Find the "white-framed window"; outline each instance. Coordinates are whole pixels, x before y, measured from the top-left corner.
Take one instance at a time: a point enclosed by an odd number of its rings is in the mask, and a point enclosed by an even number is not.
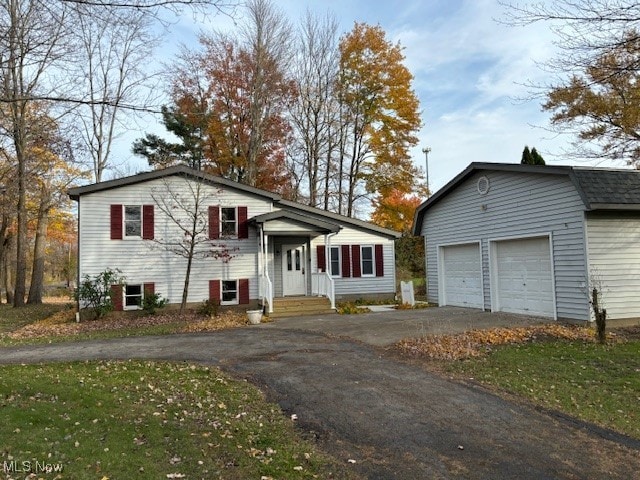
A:
[[[329,265],[330,271],[330,275],[336,277],[341,277],[341,271],[340,246],[332,246],[330,249],[330,261]]]
[[[239,303],[238,288],[238,284],[237,280],[222,280],[221,283],[221,305],[233,305]]]
[[[132,310],[141,308],[143,296],[143,285],[139,284],[126,284],[124,287],[124,296],[123,309],[128,310]]]
[[[141,205],[124,205],[124,233],[125,237],[142,237],[142,209]]]
[[[371,276],[375,275],[374,255],[374,251],[373,246],[368,245],[366,246],[361,246],[361,272],[362,276]]]
[[[220,221],[221,227],[221,236],[226,237],[237,236],[238,233],[237,210],[235,207],[221,207],[221,217]]]

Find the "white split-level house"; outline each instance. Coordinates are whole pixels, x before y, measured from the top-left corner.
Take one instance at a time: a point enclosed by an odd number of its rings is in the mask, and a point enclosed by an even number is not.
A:
[[[71,189],[68,195],[78,203],[78,278],[92,277],[108,269],[119,269],[125,278],[123,287],[114,286],[113,296],[116,309],[137,309],[146,291],[158,293],[172,304],[181,302],[187,260],[165,248],[167,242],[180,240],[182,234],[176,222],[165,213],[167,206],[184,221],[188,216],[178,209],[172,195],[180,195],[184,204],[200,198],[205,226],[205,242],[199,247],[202,252],[223,246],[232,257],[228,262],[218,258],[198,256],[194,261],[190,278],[188,302],[194,304],[208,299],[219,301],[221,305],[245,305],[249,308],[263,307],[267,313],[277,311],[276,300],[283,297],[325,297],[333,309],[337,300],[391,297],[396,293],[394,241],[400,234],[366,222],[282,199],[280,195],[181,166],[167,168]]]
[[[607,310],[608,319],[637,323],[640,318],[640,172],[636,170],[592,168],[565,166],[541,166],[474,162],[416,209],[413,228],[414,234],[424,236],[426,243],[427,288],[429,301],[443,305],[463,306],[493,311],[502,311],[578,321],[591,320],[590,293],[595,286],[601,293],[601,305]]]

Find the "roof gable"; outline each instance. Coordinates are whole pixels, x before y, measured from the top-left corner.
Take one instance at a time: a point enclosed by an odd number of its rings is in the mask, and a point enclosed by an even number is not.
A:
[[[336,224],[320,219],[298,214],[284,210],[278,210],[276,211],[256,216],[251,219],[252,222],[266,226],[271,222],[278,221],[288,224],[300,226],[308,229],[312,231],[316,231],[320,233],[335,233],[340,230],[340,226]]]
[[[586,210],[610,209],[633,210],[640,210],[640,171],[629,169],[613,169],[564,166],[508,164],[502,163],[473,162],[464,170],[417,208],[414,216],[413,233],[418,236],[422,230],[425,215],[428,209],[443,199],[464,181],[476,172],[485,171],[501,171],[525,174],[563,175],[569,177],[581,198]]]
[[[393,230],[386,229],[365,221],[341,215],[291,201],[282,199],[281,195],[216,176],[182,165],[178,165],[161,170],[155,170],[117,179],[69,189],[68,194],[70,198],[77,201],[83,195],[99,192],[171,176],[179,176],[188,177],[208,183],[225,186],[251,195],[255,195],[273,201],[276,206],[288,211],[289,220],[303,221],[310,225],[320,226],[323,230],[332,231],[344,224],[356,227],[392,238],[399,238],[401,234]]]

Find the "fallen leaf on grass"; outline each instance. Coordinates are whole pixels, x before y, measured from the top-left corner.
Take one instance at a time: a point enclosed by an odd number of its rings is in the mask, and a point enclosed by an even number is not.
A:
[[[246,325],[245,315],[233,311],[224,312],[217,317],[211,319],[205,318],[194,312],[188,312],[181,314],[174,312],[170,312],[154,315],[135,317],[127,315],[118,315],[98,320],[86,321],[79,323],[75,322],[75,312],[67,310],[56,314],[43,320],[27,325],[7,334],[7,337],[15,340],[20,339],[35,338],[53,336],[71,336],[83,333],[88,333],[105,331],[146,327],[176,323],[184,325],[177,329],[182,332],[199,332],[212,331]]]
[[[461,333],[449,335],[430,335],[417,338],[404,339],[394,345],[405,355],[442,360],[455,360],[483,356],[494,346],[508,344],[520,344],[542,338],[554,338],[578,341],[594,341],[594,333],[592,329],[576,326],[553,324],[547,324],[527,327],[503,328],[502,327],[484,330],[472,330]]]

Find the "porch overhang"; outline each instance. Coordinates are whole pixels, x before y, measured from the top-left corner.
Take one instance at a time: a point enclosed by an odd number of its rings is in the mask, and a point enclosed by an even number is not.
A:
[[[319,235],[335,233],[341,230],[341,226],[336,223],[326,221],[321,219],[286,211],[279,210],[251,218],[249,221],[259,226],[265,234],[274,235]]]

